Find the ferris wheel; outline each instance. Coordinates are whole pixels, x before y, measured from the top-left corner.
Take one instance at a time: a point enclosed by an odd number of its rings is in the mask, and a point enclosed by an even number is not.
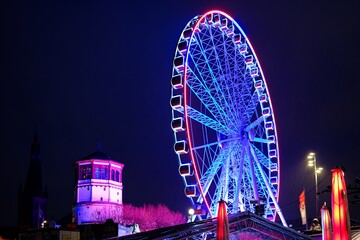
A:
[[[214,10],[192,19],[185,27],[180,36],[175,53],[172,72],[171,85],[172,128],[174,132],[175,140],[174,149],[178,156],[179,162],[179,171],[185,183],[185,195],[190,198],[197,209],[204,209],[208,217],[216,217],[219,200],[227,201],[229,214],[241,211],[248,211],[255,212],[259,206],[264,207],[263,215],[270,220],[275,221],[277,213],[285,226],[286,224],[278,204],[280,184],[280,168],[278,142],[276,131],[275,119],[268,88],[258,60],[254,50],[242,29],[230,16],[223,12]]]

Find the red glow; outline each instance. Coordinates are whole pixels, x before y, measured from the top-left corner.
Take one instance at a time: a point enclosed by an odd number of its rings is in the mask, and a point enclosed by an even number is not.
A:
[[[187,93],[187,83],[186,85],[187,77],[187,69],[185,66],[184,73],[184,114],[186,125],[186,131],[188,142],[188,144],[190,151],[191,160],[194,167],[195,176],[197,181],[200,192],[203,199],[208,210],[211,210],[210,209],[209,204],[205,196],[204,192],[200,183],[200,179],[198,170],[198,166],[195,160],[194,154],[192,150],[192,146],[191,133],[189,127],[189,120],[187,114],[187,100],[188,102]],[[193,30],[197,29],[202,20],[209,14],[213,12],[214,11],[210,11],[201,16],[201,17],[196,23],[196,24]],[[185,64],[187,64],[189,55],[187,53],[185,61]],[[191,39],[193,39],[193,35],[195,34],[195,31],[193,31],[192,36],[191,34]],[[211,217],[214,217],[212,213],[209,211]]]
[[[323,206],[321,209],[321,216],[322,234],[322,240],[331,240],[331,221],[329,211],[327,207],[325,202]]]
[[[333,230],[333,240],[347,240],[351,238],[349,238],[350,230],[348,206],[346,187],[343,171],[339,168],[337,168],[332,170],[332,208]]]
[[[217,219],[216,239],[219,240],[228,240],[229,238],[229,228],[228,217],[226,208],[226,204],[224,201],[220,201],[219,203]]]

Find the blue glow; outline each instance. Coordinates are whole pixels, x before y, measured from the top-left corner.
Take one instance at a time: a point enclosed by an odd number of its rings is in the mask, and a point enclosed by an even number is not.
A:
[[[195,204],[203,204],[208,208],[209,216],[216,216],[218,202],[222,199],[229,202],[228,211],[230,213],[247,210],[254,212],[256,207],[249,199],[266,199],[265,208],[265,216],[274,221],[279,209],[278,203],[280,175],[277,137],[275,119],[272,108],[270,97],[260,65],[255,53],[248,39],[238,24],[228,15],[220,11],[214,10],[193,19],[186,25],[181,35],[175,52],[172,82],[172,97],[171,101],[175,142],[174,148],[179,157],[180,163],[185,156],[191,160],[191,165],[182,165],[178,168],[185,183],[196,182],[196,185],[187,185],[185,193]],[[189,174],[190,166],[195,174]],[[187,134],[178,134],[179,129]],[[280,219],[287,225],[281,214]]]

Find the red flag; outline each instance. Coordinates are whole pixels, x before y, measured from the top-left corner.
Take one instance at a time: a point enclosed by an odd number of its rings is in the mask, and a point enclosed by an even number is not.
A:
[[[305,190],[303,190],[300,195],[299,198],[299,202],[300,202],[299,206],[302,222],[303,225],[306,225],[307,224],[306,213],[305,196]]]

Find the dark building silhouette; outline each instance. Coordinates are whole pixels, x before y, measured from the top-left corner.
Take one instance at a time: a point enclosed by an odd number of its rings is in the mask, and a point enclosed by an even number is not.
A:
[[[42,184],[42,172],[40,156],[40,144],[38,136],[36,130],[35,132],[33,142],[31,146],[31,158],[29,166],[26,180],[24,188],[20,187],[19,191],[18,200],[19,207],[18,208],[18,224],[19,230],[24,230],[30,228],[40,228],[42,222],[46,219],[47,215],[47,189],[44,190]]]

